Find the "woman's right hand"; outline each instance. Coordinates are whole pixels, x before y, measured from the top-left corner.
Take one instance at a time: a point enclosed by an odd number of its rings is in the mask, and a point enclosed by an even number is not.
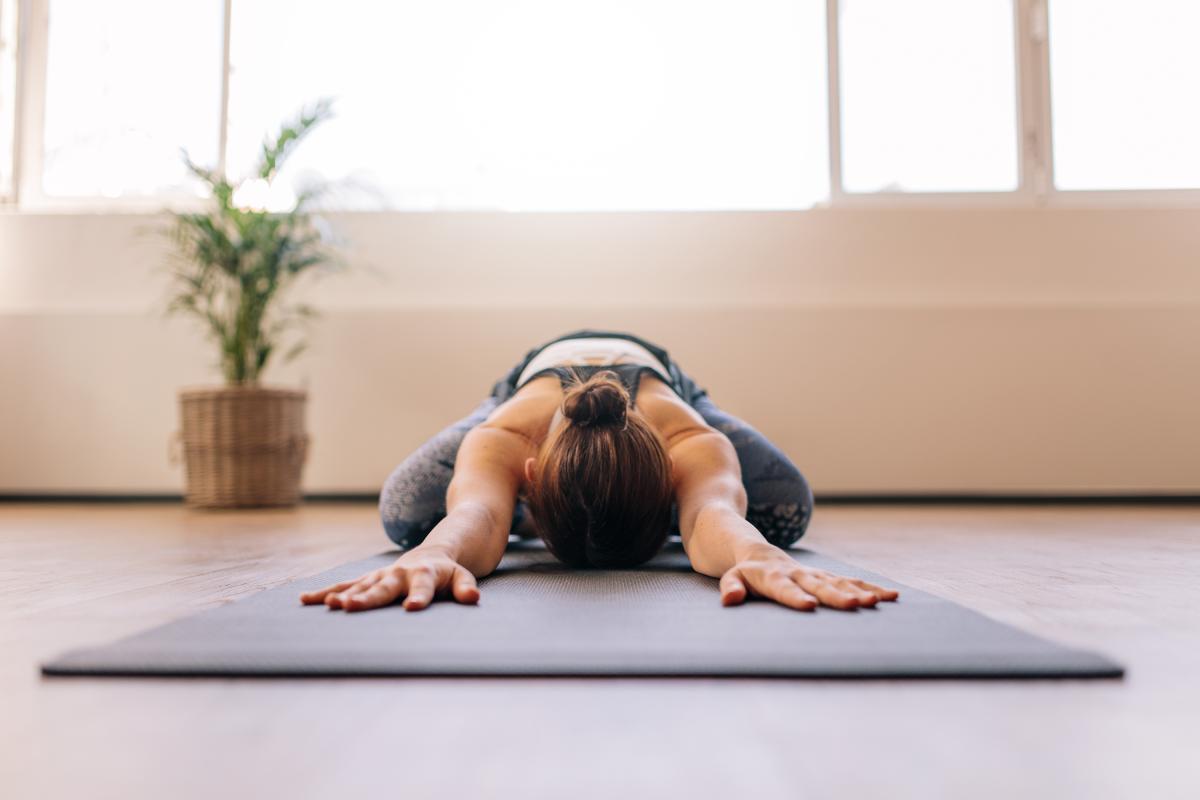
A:
[[[449,596],[459,603],[472,604],[479,600],[479,592],[474,575],[453,559],[439,551],[424,551],[418,548],[403,554],[394,564],[368,573],[357,579],[346,581],[300,595],[304,605],[326,604],[329,608],[354,612],[387,606],[403,598],[403,606],[408,612],[425,608],[438,596]]]

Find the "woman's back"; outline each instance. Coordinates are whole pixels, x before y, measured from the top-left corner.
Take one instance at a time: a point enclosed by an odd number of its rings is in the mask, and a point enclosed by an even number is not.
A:
[[[525,436],[535,448],[544,441],[569,385],[576,380],[585,380],[600,371],[611,371],[624,383],[633,405],[666,443],[685,430],[707,427],[700,415],[685,402],[672,387],[667,366],[644,347],[624,339],[599,336],[564,340],[550,344],[530,360],[519,376],[515,393],[491,413],[483,424],[513,431]]]

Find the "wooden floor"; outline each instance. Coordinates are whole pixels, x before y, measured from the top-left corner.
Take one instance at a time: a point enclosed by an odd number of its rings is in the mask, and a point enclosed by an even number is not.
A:
[[[1059,641],[1104,651],[1129,666],[1124,681],[1035,681],[1023,682],[554,679],[238,680],[42,679],[35,665],[61,650],[104,641],[387,549],[373,506],[313,504],[296,511],[200,513],[169,505],[0,505],[0,796],[16,798],[489,798],[668,797],[711,798],[1200,798],[1200,509],[1194,506],[1026,507],[824,507],[805,544]]]

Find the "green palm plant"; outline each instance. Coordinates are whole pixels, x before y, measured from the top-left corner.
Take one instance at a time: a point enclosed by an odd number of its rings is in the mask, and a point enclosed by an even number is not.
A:
[[[182,156],[189,172],[207,184],[213,202],[203,211],[169,211],[170,222],[165,232],[175,246],[171,256],[172,294],[166,313],[189,315],[199,319],[219,347],[221,368],[227,385],[256,385],[275,355],[288,362],[304,349],[307,324],[316,314],[309,304],[289,302],[288,295],[304,276],[345,266],[339,256],[332,250],[323,220],[311,213],[311,204],[328,190],[328,184],[310,184],[283,209],[256,207],[242,199],[249,189],[267,194],[290,153],[321,123],[332,116],[331,101],[325,98],[302,110],[263,143],[252,177],[233,183],[223,173],[195,164],[185,150]]]

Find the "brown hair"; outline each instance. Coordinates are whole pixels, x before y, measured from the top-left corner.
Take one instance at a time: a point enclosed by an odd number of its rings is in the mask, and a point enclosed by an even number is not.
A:
[[[600,371],[584,382],[577,381],[567,389],[561,409],[565,422],[549,435],[537,455],[527,502],[535,525],[547,548],[561,561],[575,567],[620,567],[637,565],[651,558],[661,547],[670,530],[673,496],[670,463],[661,437],[631,404],[628,391],[612,371]]]

